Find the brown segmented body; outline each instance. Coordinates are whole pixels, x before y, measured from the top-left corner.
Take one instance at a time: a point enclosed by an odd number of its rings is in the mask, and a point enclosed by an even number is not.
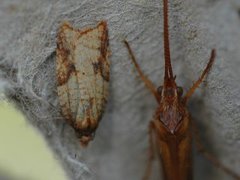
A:
[[[91,140],[101,118],[107,101],[109,84],[109,75],[110,75],[108,55],[109,55],[107,22],[101,21],[96,28],[88,28],[81,30],[75,29],[68,23],[63,23],[60,27],[57,36],[57,51],[56,49],[57,59],[56,67],[57,75],[57,91],[62,112],[63,115],[69,123],[75,130],[80,138],[80,142],[85,146]]]

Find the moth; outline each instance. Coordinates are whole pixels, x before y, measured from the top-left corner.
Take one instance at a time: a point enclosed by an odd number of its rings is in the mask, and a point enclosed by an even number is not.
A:
[[[110,69],[109,56],[109,45],[107,24],[106,21],[100,21],[97,26],[93,28],[75,29],[67,22],[65,22],[61,25],[57,34],[56,62],[57,92],[62,114],[66,120],[74,129],[82,145],[85,146],[93,139],[94,135],[102,116],[106,105],[109,92]]]
[[[149,156],[146,171],[143,179],[146,180],[150,178],[152,166],[152,162],[154,155],[154,149],[155,149],[161,161],[164,180],[193,180],[192,163],[192,122],[187,107],[187,103],[189,99],[202,82],[206,76],[210,71],[215,59],[216,53],[215,49],[211,50],[211,55],[207,65],[199,78],[187,92],[183,97],[183,88],[179,86],[175,82],[176,77],[173,73],[170,55],[169,39],[168,20],[168,0],[163,0],[164,28],[164,45],[165,71],[163,85],[156,88],[152,82],[145,76],[137,62],[129,43],[125,39],[124,42],[130,55],[132,61],[140,77],[155,98],[158,103],[158,106],[153,117],[153,119],[149,124]],[[236,179],[239,179],[239,176],[224,166],[206,152],[203,149],[201,145],[197,143],[198,147],[208,159],[214,164]]]

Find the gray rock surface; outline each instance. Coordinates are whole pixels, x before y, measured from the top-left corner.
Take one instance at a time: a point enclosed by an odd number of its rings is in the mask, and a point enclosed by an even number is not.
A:
[[[75,180],[81,179],[116,180],[140,180],[145,168],[147,158],[148,138],[147,128],[157,105],[153,97],[140,80],[129,58],[127,51],[122,42],[124,38],[128,39],[143,70],[157,86],[161,85],[163,78],[163,49],[162,4],[161,0],[65,0],[0,0],[0,86],[7,96],[25,115],[28,121],[41,132],[63,166],[70,179]],[[191,86],[192,82],[196,80],[209,59],[211,48],[216,48],[217,52],[216,61],[207,81],[194,95],[189,104],[189,108],[193,118],[197,123],[202,139],[207,150],[235,172],[240,172],[240,110],[240,70],[240,0],[170,0],[170,34],[172,61],[178,84],[183,86],[185,91]],[[98,129],[94,140],[87,149],[81,149],[72,128],[67,125],[61,116],[56,93],[55,62],[56,32],[61,22],[65,20],[69,21],[77,28],[94,25],[101,19],[107,19],[110,37],[111,57],[111,84],[109,101],[106,111]],[[232,179],[223,172],[215,168],[198,153],[194,154],[194,175],[196,180],[228,180]],[[161,179],[157,159],[154,163],[152,179],[157,180]]]

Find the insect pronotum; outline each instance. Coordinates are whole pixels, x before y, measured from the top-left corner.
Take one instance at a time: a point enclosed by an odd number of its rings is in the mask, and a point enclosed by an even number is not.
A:
[[[156,89],[152,82],[145,76],[137,62],[128,42],[125,40],[124,42],[128,50],[132,60],[143,82],[155,97],[158,103],[158,106],[152,120],[149,125],[149,134],[150,148],[148,165],[143,179],[146,180],[150,178],[152,162],[154,154],[154,148],[155,146],[160,157],[162,164],[163,175],[165,180],[193,180],[192,167],[192,123],[186,106],[189,99],[204,79],[209,72],[215,59],[216,53],[215,49],[212,50],[209,62],[199,78],[187,92],[183,97],[183,89],[178,86],[175,81],[176,76],[173,75],[171,63],[169,43],[168,18],[168,0],[163,0],[164,28],[164,45],[165,67],[164,81],[162,86]],[[235,178],[239,179],[238,175],[227,168],[220,163],[214,158],[204,151],[203,154],[213,163]],[[203,151],[202,147],[198,143],[198,147]]]
[[[75,29],[68,23],[63,23],[60,27],[57,36],[57,47],[56,52],[57,60],[56,64],[57,78],[57,91],[62,113],[67,122],[74,128],[79,138],[82,145],[86,146],[90,140],[92,140],[96,129],[103,113],[107,101],[109,82],[109,62],[108,57],[109,53],[108,42],[108,35],[107,24],[105,21],[101,21],[95,28],[88,28],[81,30]]]

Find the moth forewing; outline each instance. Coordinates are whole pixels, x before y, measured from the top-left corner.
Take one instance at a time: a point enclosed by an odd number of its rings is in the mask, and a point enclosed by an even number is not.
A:
[[[88,28],[81,30],[75,29],[68,23],[63,23],[60,27],[57,36],[57,46],[56,53],[57,57],[56,61],[57,81],[57,91],[62,113],[67,122],[74,128],[79,138],[82,145],[87,145],[89,141],[93,139],[93,136],[103,113],[107,101],[108,93],[110,70],[108,56],[109,56],[108,37],[107,23],[105,21],[101,21],[95,28]]]

